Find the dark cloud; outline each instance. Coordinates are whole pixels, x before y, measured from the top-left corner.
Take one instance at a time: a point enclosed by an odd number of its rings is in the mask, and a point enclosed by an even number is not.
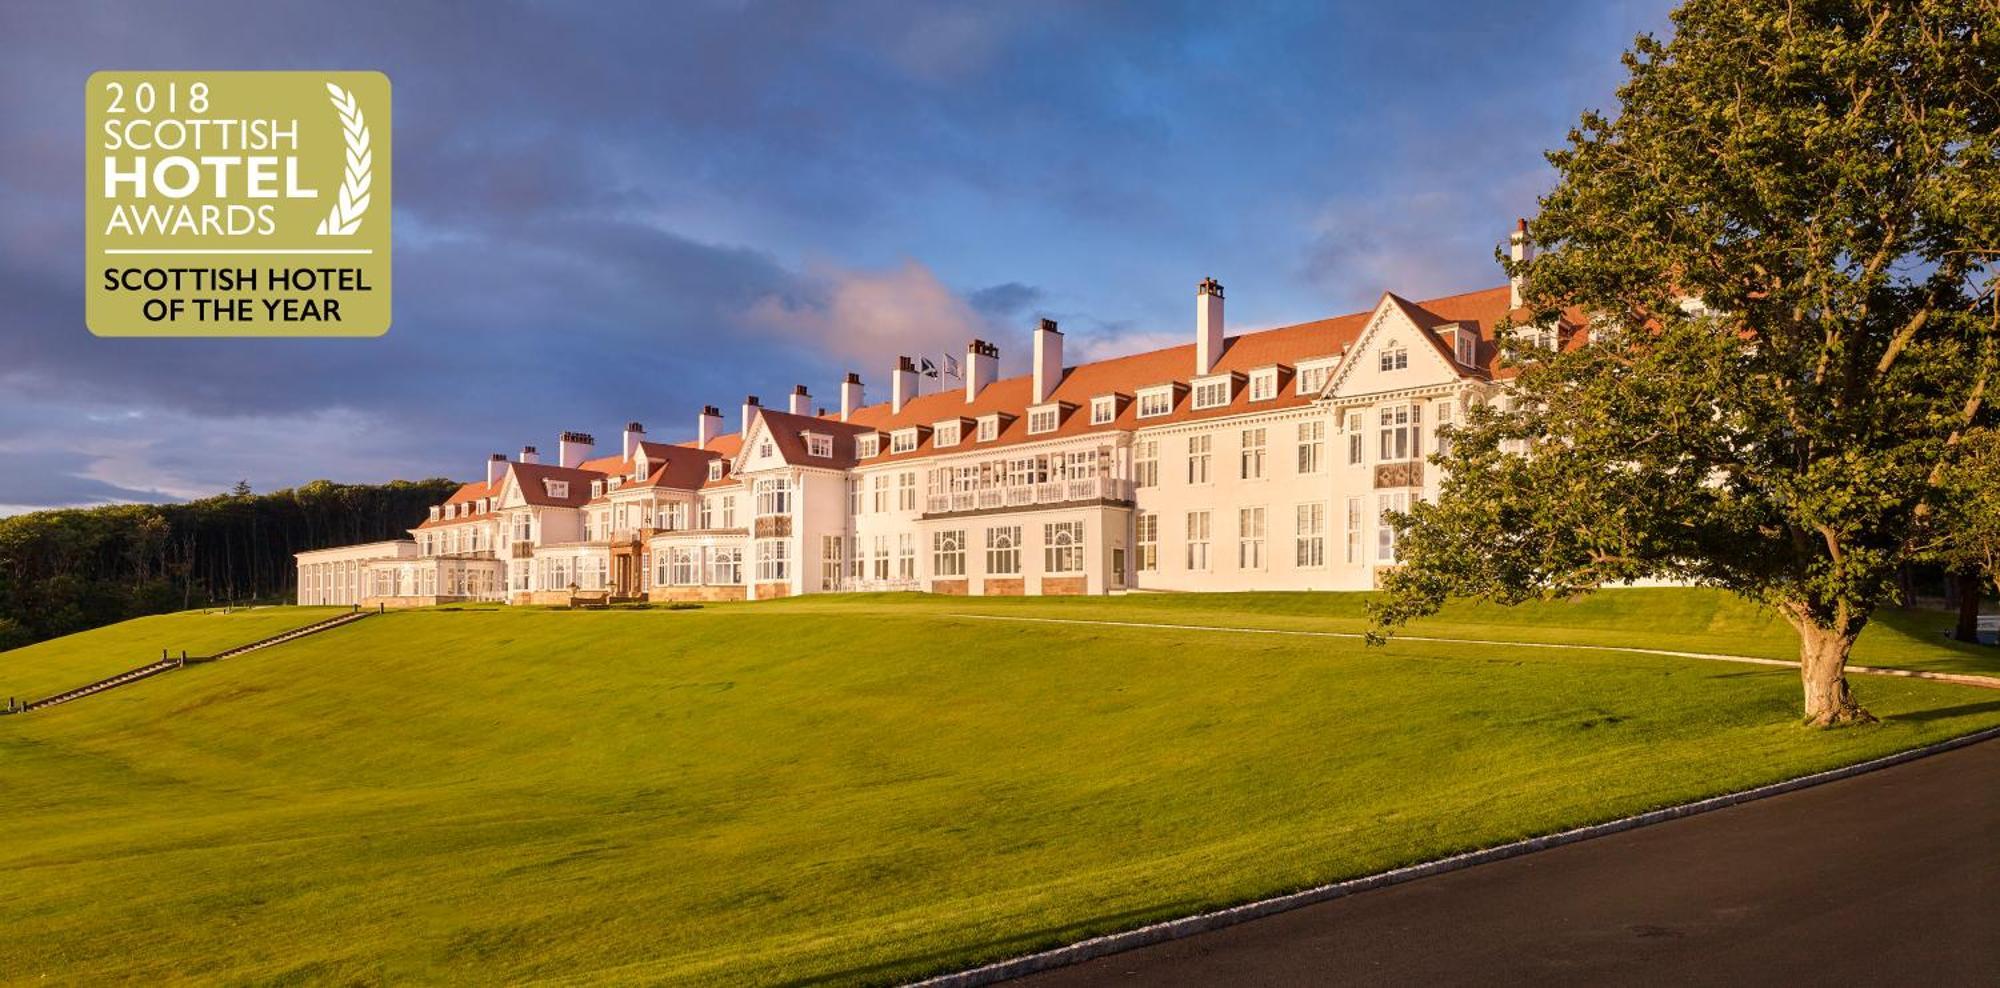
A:
[[[127,502],[161,503],[175,499],[172,494],[154,489],[141,489],[121,486],[88,476],[79,471],[89,464],[70,453],[46,451],[29,453],[17,452],[7,454],[8,470],[0,473],[0,508],[35,508]]]
[[[980,313],[996,320],[1006,320],[1020,315],[1041,301],[1046,296],[1039,288],[1017,282],[1008,282],[973,291],[966,296],[969,304]]]

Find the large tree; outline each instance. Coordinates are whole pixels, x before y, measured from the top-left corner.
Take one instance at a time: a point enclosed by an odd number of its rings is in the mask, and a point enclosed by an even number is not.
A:
[[[1852,646],[1875,609],[1888,598],[1941,489],[1941,468],[1963,432],[1976,423],[1996,360],[1995,330],[1978,307],[2000,240],[2000,8],[1993,0],[1908,2],[1695,0],[1674,13],[1672,39],[1637,38],[1615,115],[1585,114],[1565,148],[1549,153],[1559,177],[1529,230],[1541,253],[1509,271],[1526,279],[1520,326],[1588,323],[1588,331],[1544,346],[1551,334],[1507,333],[1511,395],[1471,415],[1440,463],[1449,471],[1436,502],[1413,507],[1397,548],[1406,565],[1387,576],[1377,618],[1385,630],[1463,594],[1510,602],[1583,593],[1607,583],[1657,577],[1725,588],[1771,605],[1798,630],[1805,715],[1818,725],[1873,719],[1853,698],[1843,672]]]

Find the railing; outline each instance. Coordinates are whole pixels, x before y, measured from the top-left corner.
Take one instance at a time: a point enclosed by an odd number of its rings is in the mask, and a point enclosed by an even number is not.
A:
[[[971,491],[957,491],[927,495],[927,513],[941,514],[1099,500],[1132,500],[1133,487],[1130,481],[1097,477],[1053,480],[1037,483],[982,488]]]
[[[921,581],[913,578],[909,579],[848,579],[843,581],[837,589],[847,592],[877,592],[923,590]]]

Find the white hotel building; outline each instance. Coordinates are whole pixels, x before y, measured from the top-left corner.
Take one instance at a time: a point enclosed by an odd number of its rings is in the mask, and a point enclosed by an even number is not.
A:
[[[563,433],[553,466],[528,447],[514,460],[494,453],[483,480],[464,485],[403,540],[298,553],[300,603],[408,606],[469,599],[564,604],[575,596],[662,600],[762,599],[820,592],[906,590],[975,595],[1099,594],[1133,590],[1367,589],[1396,558],[1395,535],[1383,516],[1436,493],[1438,432],[1505,387],[1493,340],[1495,324],[1518,312],[1518,285],[1414,302],[1386,293],[1373,310],[1231,337],[1225,335],[1223,287],[1209,279],[1198,286],[1192,340],[1161,350],[1069,367],[1057,325],[1044,319],[1032,335],[1032,373],[998,379],[998,348],[976,339],[966,348],[962,389],[921,395],[910,358],[895,361],[886,402],[865,403],[857,374],[840,384],[838,411],[814,413],[805,387],[796,387],[782,412],[746,398],[734,433],[713,406],[701,410],[692,441],[655,444],[632,422],[612,455],[595,456],[590,435]],[[1579,327],[1568,322],[1544,330],[1567,342]],[[1517,227],[1516,257],[1528,249]]]

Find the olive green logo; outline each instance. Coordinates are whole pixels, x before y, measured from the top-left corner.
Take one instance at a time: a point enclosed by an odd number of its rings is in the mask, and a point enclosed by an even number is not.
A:
[[[86,88],[86,323],[99,336],[375,336],[386,332],[391,320],[391,86],[380,72],[161,72],[105,71],[92,74]]]

